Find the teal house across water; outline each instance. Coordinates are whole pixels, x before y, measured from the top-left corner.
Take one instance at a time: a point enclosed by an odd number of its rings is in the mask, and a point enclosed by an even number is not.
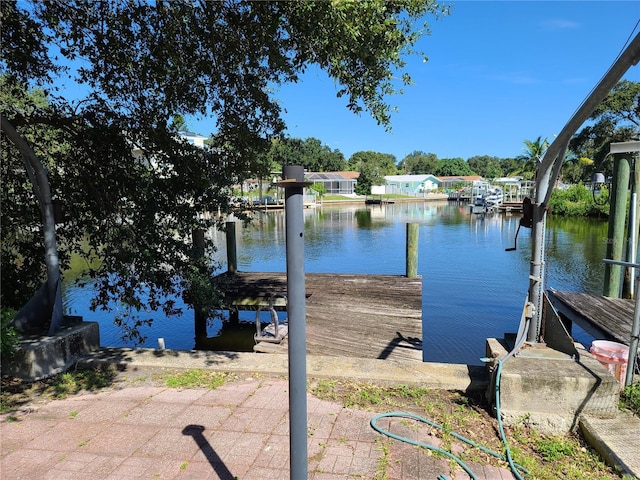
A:
[[[385,181],[386,193],[413,195],[420,195],[429,192],[438,188],[440,183],[439,179],[433,175],[429,174],[418,174],[416,175],[390,175],[384,177]]]

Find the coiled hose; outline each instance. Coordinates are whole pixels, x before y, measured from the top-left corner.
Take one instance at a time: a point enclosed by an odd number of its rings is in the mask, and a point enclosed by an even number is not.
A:
[[[383,429],[377,425],[377,421],[382,418],[393,417],[409,418],[418,421],[447,432],[453,437],[501,460],[507,461],[513,475],[518,480],[524,480],[523,474],[529,473],[524,467],[514,462],[512,458],[508,442],[505,434],[501,415],[500,398],[500,380],[503,363],[517,352],[524,342],[524,332],[526,332],[529,319],[522,320],[515,346],[503,359],[498,359],[494,373],[496,413],[501,440],[505,448],[505,456],[480,445],[473,441],[453,431],[449,431],[442,426],[420,416],[404,412],[389,412],[375,415],[370,421],[371,427],[382,434],[400,441],[432,450],[454,460],[474,480],[479,480],[471,469],[458,457],[447,451],[433,445],[403,437]],[[448,480],[446,476],[440,475],[437,480]]]

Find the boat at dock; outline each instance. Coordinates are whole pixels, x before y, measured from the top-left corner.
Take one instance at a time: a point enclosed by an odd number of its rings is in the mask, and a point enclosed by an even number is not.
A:
[[[497,207],[501,205],[503,201],[503,196],[502,192],[500,188],[494,187],[496,188],[490,189],[485,199],[485,203],[492,207]]]
[[[470,212],[476,214],[490,213],[497,212],[502,204],[503,196],[500,188],[495,187],[486,190],[482,193],[476,193],[474,201],[470,206]]]

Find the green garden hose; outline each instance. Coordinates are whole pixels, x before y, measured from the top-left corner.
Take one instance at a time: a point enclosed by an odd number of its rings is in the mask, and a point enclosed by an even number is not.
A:
[[[507,359],[510,355],[501,360],[498,360],[495,375],[496,413],[501,439],[505,447],[505,455],[500,454],[480,445],[473,441],[454,432],[449,431],[442,426],[420,416],[404,412],[389,412],[376,415],[370,421],[371,426],[377,431],[382,434],[401,441],[435,451],[453,460],[462,468],[466,471],[473,480],[478,480],[476,476],[469,466],[464,463],[460,458],[447,451],[430,444],[416,441],[393,433],[383,429],[377,425],[377,421],[382,418],[389,417],[399,417],[412,419],[418,421],[447,432],[453,437],[501,460],[507,461],[512,473],[517,480],[525,480],[520,471],[526,474],[530,473],[524,467],[514,462],[511,456],[510,450],[503,427],[500,408],[500,378],[503,361]],[[437,480],[447,480],[447,477],[440,475]]]

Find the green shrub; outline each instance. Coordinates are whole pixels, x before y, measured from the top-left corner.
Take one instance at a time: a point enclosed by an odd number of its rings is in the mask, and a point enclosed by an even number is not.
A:
[[[0,308],[0,356],[3,358],[11,358],[19,341],[19,337],[16,331],[13,327],[9,327],[8,325],[15,317],[17,312],[11,309],[4,308]]]
[[[636,415],[640,416],[640,383],[635,383],[624,388],[620,396],[621,407],[629,410]]]
[[[607,218],[609,210],[609,205],[607,201],[607,193],[606,189],[601,195],[597,197],[597,204],[590,189],[581,184],[571,186],[565,190],[554,190],[551,196],[549,203],[551,214],[561,216],[573,216]]]

